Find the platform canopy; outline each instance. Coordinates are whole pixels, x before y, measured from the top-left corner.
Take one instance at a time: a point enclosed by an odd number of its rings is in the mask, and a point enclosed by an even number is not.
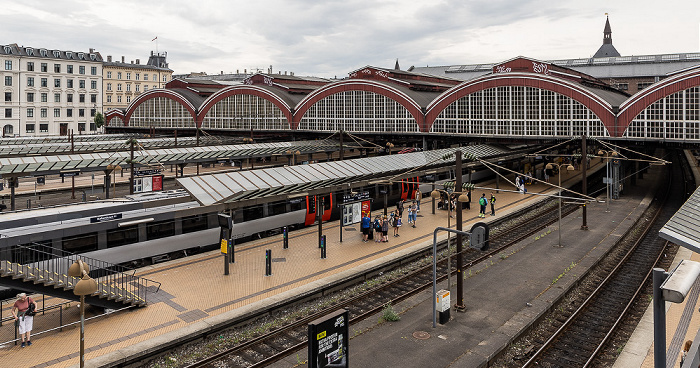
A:
[[[40,144],[65,143],[71,143],[71,136],[47,136],[45,137],[6,137],[0,138],[0,146],[13,145]],[[73,142],[90,142],[103,141],[126,140],[132,137],[140,138],[138,134],[86,134],[84,135],[73,135]]]
[[[163,165],[197,163],[238,160],[251,158],[288,155],[292,152],[302,154],[309,154],[321,152],[331,152],[339,150],[339,142],[328,140],[319,141],[310,141],[280,142],[213,146],[143,150],[138,149],[134,151],[134,161],[137,167],[162,167]],[[127,167],[131,153],[129,148],[111,152],[60,155],[54,156],[36,156],[0,158],[0,177],[54,174],[69,171],[98,171],[105,170],[108,165]]]
[[[660,237],[700,254],[700,186],[695,191],[681,207],[662,228],[659,233]]]
[[[420,152],[302,165],[205,175],[177,179],[178,183],[203,205],[223,204],[275,195],[287,195],[291,197],[311,194],[320,189],[332,190],[333,186],[343,186],[349,189],[352,184],[378,182],[390,180],[399,180],[426,174],[428,170],[453,164],[455,159],[454,153],[456,148]],[[470,153],[482,159],[501,157],[514,152],[492,145],[475,145],[460,148],[466,158]],[[465,164],[470,160],[464,160]]]

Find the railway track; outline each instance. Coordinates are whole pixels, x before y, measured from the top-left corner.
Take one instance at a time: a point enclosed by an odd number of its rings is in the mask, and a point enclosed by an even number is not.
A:
[[[532,336],[527,336],[514,344],[525,348],[523,355],[514,355],[511,362],[501,360],[492,365],[502,367],[576,367],[605,366],[604,360],[609,363],[610,357],[602,354],[611,349],[606,346],[612,341],[620,339],[614,336],[626,319],[632,308],[644,295],[650,281],[651,270],[660,263],[668,244],[658,237],[658,231],[676,211],[685,198],[685,184],[688,179],[672,181],[668,187],[666,201],[655,201],[642,218],[649,221],[640,221],[620,242],[620,246],[596,268],[580,281],[580,286],[571,292],[545,317]],[[671,176],[675,178],[688,178],[687,173],[681,173],[681,169],[676,166]]]
[[[356,323],[382,310],[388,304],[395,304],[432,286],[432,262],[426,256],[419,265],[395,278],[361,294],[332,305],[325,309],[280,328],[250,340],[187,366],[188,368],[201,367],[263,367],[306,347],[307,324],[311,321],[343,307],[349,311],[351,325]],[[491,248],[486,252],[481,252],[467,248],[464,252],[463,261],[465,266],[477,265],[513,245],[557,221],[558,217],[558,206],[551,200],[537,210],[527,209],[524,214],[513,214],[503,218],[492,227]],[[438,262],[438,280],[444,280],[447,276],[446,243],[442,242],[442,257]],[[577,210],[579,206],[571,205],[563,205],[563,213],[567,215]],[[451,273],[456,273],[455,257],[451,257]]]

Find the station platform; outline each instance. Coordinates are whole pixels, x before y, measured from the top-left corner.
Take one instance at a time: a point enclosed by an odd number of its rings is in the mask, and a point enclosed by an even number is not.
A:
[[[233,319],[243,319],[269,306],[283,304],[291,295],[311,294],[325,285],[347,278],[359,270],[371,268],[399,255],[430,247],[434,228],[447,225],[448,212],[443,210],[431,211],[431,199],[424,196],[416,227],[402,226],[399,237],[391,237],[388,243],[362,242],[359,225],[343,228],[343,242],[339,242],[341,227],[337,221],[323,224],[323,232],[327,237],[327,259],[321,259],[318,247],[318,227],[310,227],[290,233],[289,249],[282,249],[282,235],[236,246],[235,259],[229,276],[223,275],[223,258],[217,251],[163,263],[138,270],[136,274],[162,283],[160,291],[149,295],[149,307],[113,313],[89,321],[85,327],[86,366],[107,366],[121,361],[128,356],[138,356],[162,344],[176,344],[186,337],[204,332]],[[352,338],[350,355],[353,366],[389,366],[399,356],[404,366],[448,365],[459,360],[465,363],[454,366],[473,366],[464,359],[480,356],[479,350],[499,347],[507,341],[503,330],[515,330],[514,320],[530,321],[553,300],[560,286],[570,282],[571,271],[556,282],[551,282],[569,266],[583,267],[623,233],[650,200],[632,189],[623,198],[610,204],[610,213],[605,213],[606,203],[588,205],[589,231],[580,230],[580,210],[562,220],[562,248],[551,247],[557,240],[556,223],[551,234],[495,260],[466,281],[467,313],[453,314],[454,320],[438,329],[442,332],[431,331],[431,297],[424,295],[412,298],[420,304],[402,311],[402,320],[377,329],[366,327],[368,331]],[[79,362],[79,327],[74,327],[33,335],[31,347],[21,348],[11,343],[0,345],[0,359],[15,366],[34,367],[59,367],[76,366]],[[517,211],[546,197],[533,194],[553,195],[558,191],[544,184],[528,185],[528,195],[502,191],[497,194],[496,217]],[[470,210],[463,211],[464,229],[479,220],[476,199],[483,192],[489,197],[491,190],[476,189]],[[562,186],[570,186],[580,179],[580,171],[562,172]],[[272,276],[265,276],[265,249],[272,250]],[[412,337],[413,331],[429,331],[434,338],[418,341]],[[638,182],[639,188],[654,180],[653,170]],[[597,162],[588,172],[604,169],[605,165]],[[422,356],[413,365],[407,354]],[[279,362],[280,366],[295,366],[297,362]],[[73,303],[67,310],[77,311],[77,303]],[[8,306],[3,305],[3,315],[9,315]],[[486,183],[479,186],[491,187],[494,183]],[[362,356],[373,360],[363,363]],[[14,328],[5,324],[0,329]],[[37,320],[51,316],[36,316]],[[362,323],[377,324],[369,320]]]

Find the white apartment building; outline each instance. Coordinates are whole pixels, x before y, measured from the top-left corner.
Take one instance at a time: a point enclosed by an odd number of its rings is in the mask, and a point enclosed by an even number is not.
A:
[[[102,110],[102,56],[91,48],[89,52],[66,51],[10,45],[0,45],[1,70],[4,104],[0,118],[3,136],[33,136],[68,135],[72,129],[75,134],[97,133],[93,118],[96,112]]]

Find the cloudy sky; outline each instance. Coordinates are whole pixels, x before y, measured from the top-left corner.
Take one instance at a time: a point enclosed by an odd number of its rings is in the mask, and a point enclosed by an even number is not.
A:
[[[310,75],[324,77],[345,77],[349,72],[367,65],[392,68],[398,57],[401,67],[499,62],[520,55],[543,60],[590,57],[601,44],[605,13],[609,13],[613,34],[613,44],[622,55],[696,52],[700,50],[700,0],[668,0],[663,2],[647,0],[549,0],[269,0],[247,1],[232,0],[166,1],[125,0],[113,1],[91,0],[0,0],[0,44],[15,43],[36,48],[82,51],[94,48],[105,58],[108,54],[118,59],[146,61],[151,50],[167,51],[170,68],[178,74],[191,72],[228,73],[259,68],[265,72],[271,64],[274,71],[293,71],[297,75]]]

